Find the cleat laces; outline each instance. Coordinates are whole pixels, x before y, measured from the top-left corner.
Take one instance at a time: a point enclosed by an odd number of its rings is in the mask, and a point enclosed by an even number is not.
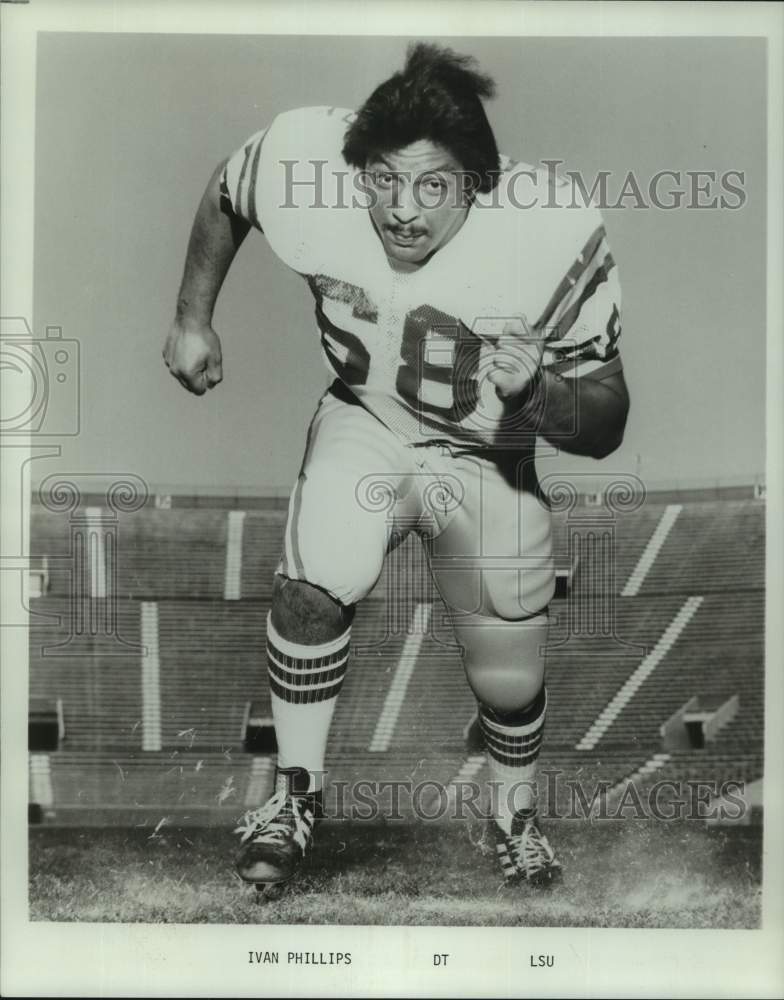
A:
[[[533,820],[527,820],[524,825],[523,829],[517,837],[510,838],[510,853],[515,864],[522,873],[527,877],[547,869],[552,866],[555,860],[555,853],[544,835]]]
[[[242,835],[240,843],[269,844],[283,843],[290,835],[304,854],[311,830],[303,810],[303,806],[299,800],[289,795],[286,789],[281,789],[258,809],[247,811],[234,832]]]

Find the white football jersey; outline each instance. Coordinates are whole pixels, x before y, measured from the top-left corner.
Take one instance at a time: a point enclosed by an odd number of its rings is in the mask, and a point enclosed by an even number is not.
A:
[[[306,280],[315,299],[317,321],[324,358],[328,367],[381,422],[411,443],[439,439],[463,445],[498,443],[506,409],[483,374],[493,346],[488,331],[499,333],[505,319],[522,316],[546,340],[542,364],[572,378],[619,370],[620,287],[599,211],[593,207],[556,207],[547,173],[505,159],[496,189],[477,196],[460,230],[418,270],[405,274],[391,268],[370,217],[359,171],[345,164],[341,152],[345,132],[354,113],[343,108],[303,108],[278,115],[269,128],[254,135],[229,159],[220,183],[225,206],[263,231],[275,253]]]

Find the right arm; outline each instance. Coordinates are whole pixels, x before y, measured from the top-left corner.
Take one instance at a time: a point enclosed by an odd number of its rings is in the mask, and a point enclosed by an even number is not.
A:
[[[175,317],[166,339],[163,351],[164,360],[170,371],[186,389],[197,395],[202,395],[222,380],[222,361],[220,341],[212,326],[212,317],[219,292],[233,260],[251,225],[238,215],[224,212],[221,207],[220,180],[225,164],[225,160],[215,170],[204,192],[192,226],[183,274],[177,300]]]

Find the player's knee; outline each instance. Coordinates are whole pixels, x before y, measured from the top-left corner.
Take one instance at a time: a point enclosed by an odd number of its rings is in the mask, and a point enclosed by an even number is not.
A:
[[[304,581],[293,580],[277,575],[274,581],[271,614],[272,624],[281,637],[291,642],[313,645],[328,642],[342,635],[351,623],[354,613],[354,607],[345,605],[320,588]]]
[[[528,704],[536,697],[543,683],[545,668],[545,650],[549,625],[547,612],[519,622],[511,622],[479,615],[467,616],[455,623],[458,638],[464,650],[463,661],[468,681],[478,700],[501,711],[514,711]]]
[[[544,682],[544,671],[541,664],[522,664],[518,662],[506,664],[474,664],[466,663],[466,673],[469,684],[478,701],[502,712],[513,712],[531,703],[537,696]]]
[[[352,543],[335,545],[326,540],[321,545],[309,545],[304,561],[308,581],[344,605],[354,605],[368,595],[375,585],[381,573],[384,557],[384,547],[374,538],[364,538],[358,532]]]

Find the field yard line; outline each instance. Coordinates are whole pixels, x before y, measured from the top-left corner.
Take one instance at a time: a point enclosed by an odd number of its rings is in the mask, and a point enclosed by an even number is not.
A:
[[[484,764],[486,759],[484,754],[474,754],[469,757],[448,784],[454,786],[469,779],[479,772]]]
[[[455,775],[449,781],[446,788],[448,805],[454,804],[458,786],[467,783],[478,774],[486,763],[486,757],[484,753],[470,755]]]
[[[241,596],[242,538],[246,511],[232,510],[228,514],[224,587],[224,600],[239,600]]]
[[[274,760],[270,757],[259,757],[254,757],[251,765],[250,774],[245,797],[245,806],[252,807],[260,805],[270,792],[271,779],[270,777],[274,770]]]
[[[643,776],[651,774],[665,766],[671,759],[671,754],[667,753],[656,753],[635,770],[622,778],[608,790],[607,795],[608,800],[620,795],[626,788],[629,783],[634,783]]]
[[[653,671],[658,664],[667,654],[669,650],[699,608],[703,600],[702,596],[692,596],[685,601],[663,633],[652,650],[647,654],[591,725],[586,733],[576,745],[576,750],[590,750],[596,745],[637,691],[640,685]]]
[[[142,602],[141,611],[141,642],[143,647],[141,665],[142,723],[142,749],[146,751],[160,751],[162,746],[161,728],[160,679],[159,646],[159,619],[157,602]]]
[[[423,639],[429,623],[431,608],[429,604],[418,603],[414,609],[412,621],[412,633],[406,639],[389,689],[369,747],[370,752],[382,752],[388,749],[415,665]]]
[[[622,597],[637,596],[642,585],[656,558],[682,509],[682,505],[672,504],[667,506],[661,517],[638,562],[629,577],[621,593]]]
[[[447,814],[454,815],[450,810],[454,810],[457,803],[457,793],[460,786],[470,783],[482,769],[487,761],[484,753],[471,754],[458,770],[442,788],[434,788],[432,793],[427,796],[422,803],[422,807],[428,810],[445,795],[444,804]]]

